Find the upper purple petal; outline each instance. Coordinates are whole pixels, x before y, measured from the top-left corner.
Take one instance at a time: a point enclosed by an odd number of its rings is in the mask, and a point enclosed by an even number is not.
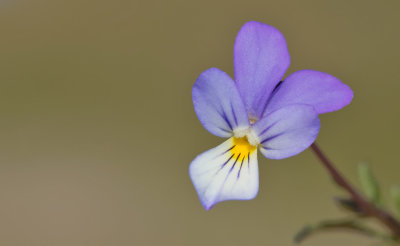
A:
[[[252,21],[243,25],[236,38],[234,49],[234,58],[235,80],[240,94],[244,102],[246,108],[251,118],[260,119],[264,110],[271,93],[278,82],[280,81],[290,64],[290,58],[285,39],[281,33],[273,27],[262,23]]]
[[[310,105],[302,105],[298,104],[284,107],[268,114],[253,125],[253,130],[260,142],[260,152],[266,157],[272,159],[283,159],[298,154],[310,146],[315,140],[319,131],[320,123],[318,115]]]
[[[325,73],[311,70],[302,70],[294,73],[286,78],[282,84],[277,88],[266,108],[265,114],[266,114],[284,106],[292,104],[305,104],[312,105],[317,113],[320,114],[333,111],[338,110],[350,103],[353,97],[353,92],[349,87],[333,76]]]
[[[192,89],[192,97],[195,111],[200,121],[209,132],[217,136],[224,137],[231,137],[234,129],[250,126],[248,116],[233,80],[224,72],[216,68],[210,68],[201,74],[196,81]]]

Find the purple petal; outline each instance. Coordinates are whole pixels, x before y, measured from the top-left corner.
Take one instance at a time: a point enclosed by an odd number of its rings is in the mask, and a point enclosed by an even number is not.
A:
[[[320,114],[337,110],[349,104],[353,97],[353,92],[349,87],[333,76],[325,73],[311,70],[301,70],[290,75],[285,80],[277,89],[266,108],[266,114],[282,107],[292,104],[305,104],[312,105],[317,113]]]
[[[282,78],[290,63],[290,58],[284,37],[278,30],[271,26],[257,22],[247,22],[240,30],[236,38],[234,49],[234,57],[235,79],[240,94],[244,101],[245,106],[251,118],[260,119],[264,111],[267,102],[271,93],[276,85]]]
[[[254,124],[253,129],[254,132],[258,137],[261,144],[260,149],[261,153],[266,157],[272,159],[283,159],[298,154],[310,146],[316,139],[320,126],[318,115],[314,110],[312,106],[306,105],[292,105],[277,110],[267,115],[259,121]]]
[[[202,73],[196,81],[192,89],[192,97],[195,111],[200,121],[208,131],[217,136],[224,137],[231,137],[233,130],[243,127],[245,128],[249,126],[248,116],[233,80],[224,72],[216,68],[210,68]]]
[[[200,200],[205,209],[208,210],[213,207],[216,203],[228,200],[247,200],[252,199],[258,194],[258,173],[257,150],[255,146],[253,151],[243,151],[247,149],[239,146],[235,142],[235,138],[230,138],[220,145],[197,156],[190,165],[189,170],[190,177],[197,192]]]

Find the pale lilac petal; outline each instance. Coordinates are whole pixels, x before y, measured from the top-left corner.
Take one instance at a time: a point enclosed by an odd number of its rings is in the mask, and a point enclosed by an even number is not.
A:
[[[253,129],[261,144],[260,149],[261,153],[266,157],[272,159],[283,159],[298,154],[310,146],[315,140],[319,131],[320,123],[318,115],[314,110],[312,106],[306,105],[292,105],[277,110],[267,115],[259,121],[254,124]]]
[[[311,70],[301,70],[287,77],[274,93],[271,100],[267,106],[265,114],[290,104],[305,104],[312,105],[317,113],[320,114],[333,111],[338,110],[350,103],[353,97],[353,92],[349,87],[333,76],[325,73]]]
[[[234,49],[234,57],[235,79],[240,94],[244,101],[246,109],[252,118],[260,119],[271,93],[276,85],[281,79],[289,66],[290,62],[290,58],[284,37],[278,30],[271,26],[261,23],[252,21],[243,25],[236,38]]]
[[[200,75],[193,86],[192,93],[193,102],[195,111],[200,121],[208,131],[217,136],[224,137],[231,137],[233,130],[240,128],[245,128],[249,126],[248,116],[233,80],[224,72],[216,68],[210,68]]]
[[[258,192],[258,172],[257,151],[255,147],[250,151],[244,151],[247,148],[239,147],[235,141],[235,138],[232,137],[220,145],[197,156],[190,165],[189,169],[189,173],[202,205],[207,211],[219,202],[230,200],[249,200],[254,198]]]

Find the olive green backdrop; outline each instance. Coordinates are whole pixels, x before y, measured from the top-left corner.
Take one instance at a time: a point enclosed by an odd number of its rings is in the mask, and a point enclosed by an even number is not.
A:
[[[255,20],[275,26],[285,35],[292,59],[288,74],[301,69],[315,69],[335,75],[352,88],[355,96],[351,105],[340,111],[321,116],[322,126],[317,141],[344,174],[356,183],[356,165],[360,159],[370,162],[386,191],[393,184],[400,184],[399,144],[400,32],[400,1],[308,1],[229,1],[207,0],[202,1],[68,0],[0,0],[0,245],[13,246],[194,245],[292,245],[292,237],[304,224],[344,215],[332,203],[332,197],[342,194],[332,183],[317,160],[309,150],[297,156],[283,160],[267,160],[259,155],[260,177],[260,190],[256,200],[220,203],[207,213],[201,206],[188,175],[188,166],[194,156],[224,141],[207,132],[196,118],[191,101],[191,88],[198,75],[208,67],[218,67],[233,75],[233,46],[236,33],[246,21]],[[329,245],[365,245],[373,242],[366,238],[344,232],[319,235],[305,242],[306,246]]]

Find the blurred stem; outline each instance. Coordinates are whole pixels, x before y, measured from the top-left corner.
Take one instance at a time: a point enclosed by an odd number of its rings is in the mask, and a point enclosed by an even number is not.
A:
[[[375,218],[387,227],[395,238],[400,239],[400,222],[395,219],[391,214],[380,208],[379,208],[372,203],[367,200],[355,190],[347,180],[341,174],[334,166],[331,162],[320,149],[316,143],[311,144],[311,148],[315,154],[329,173],[335,182],[337,184],[348,192],[353,200],[359,207],[365,215]]]

